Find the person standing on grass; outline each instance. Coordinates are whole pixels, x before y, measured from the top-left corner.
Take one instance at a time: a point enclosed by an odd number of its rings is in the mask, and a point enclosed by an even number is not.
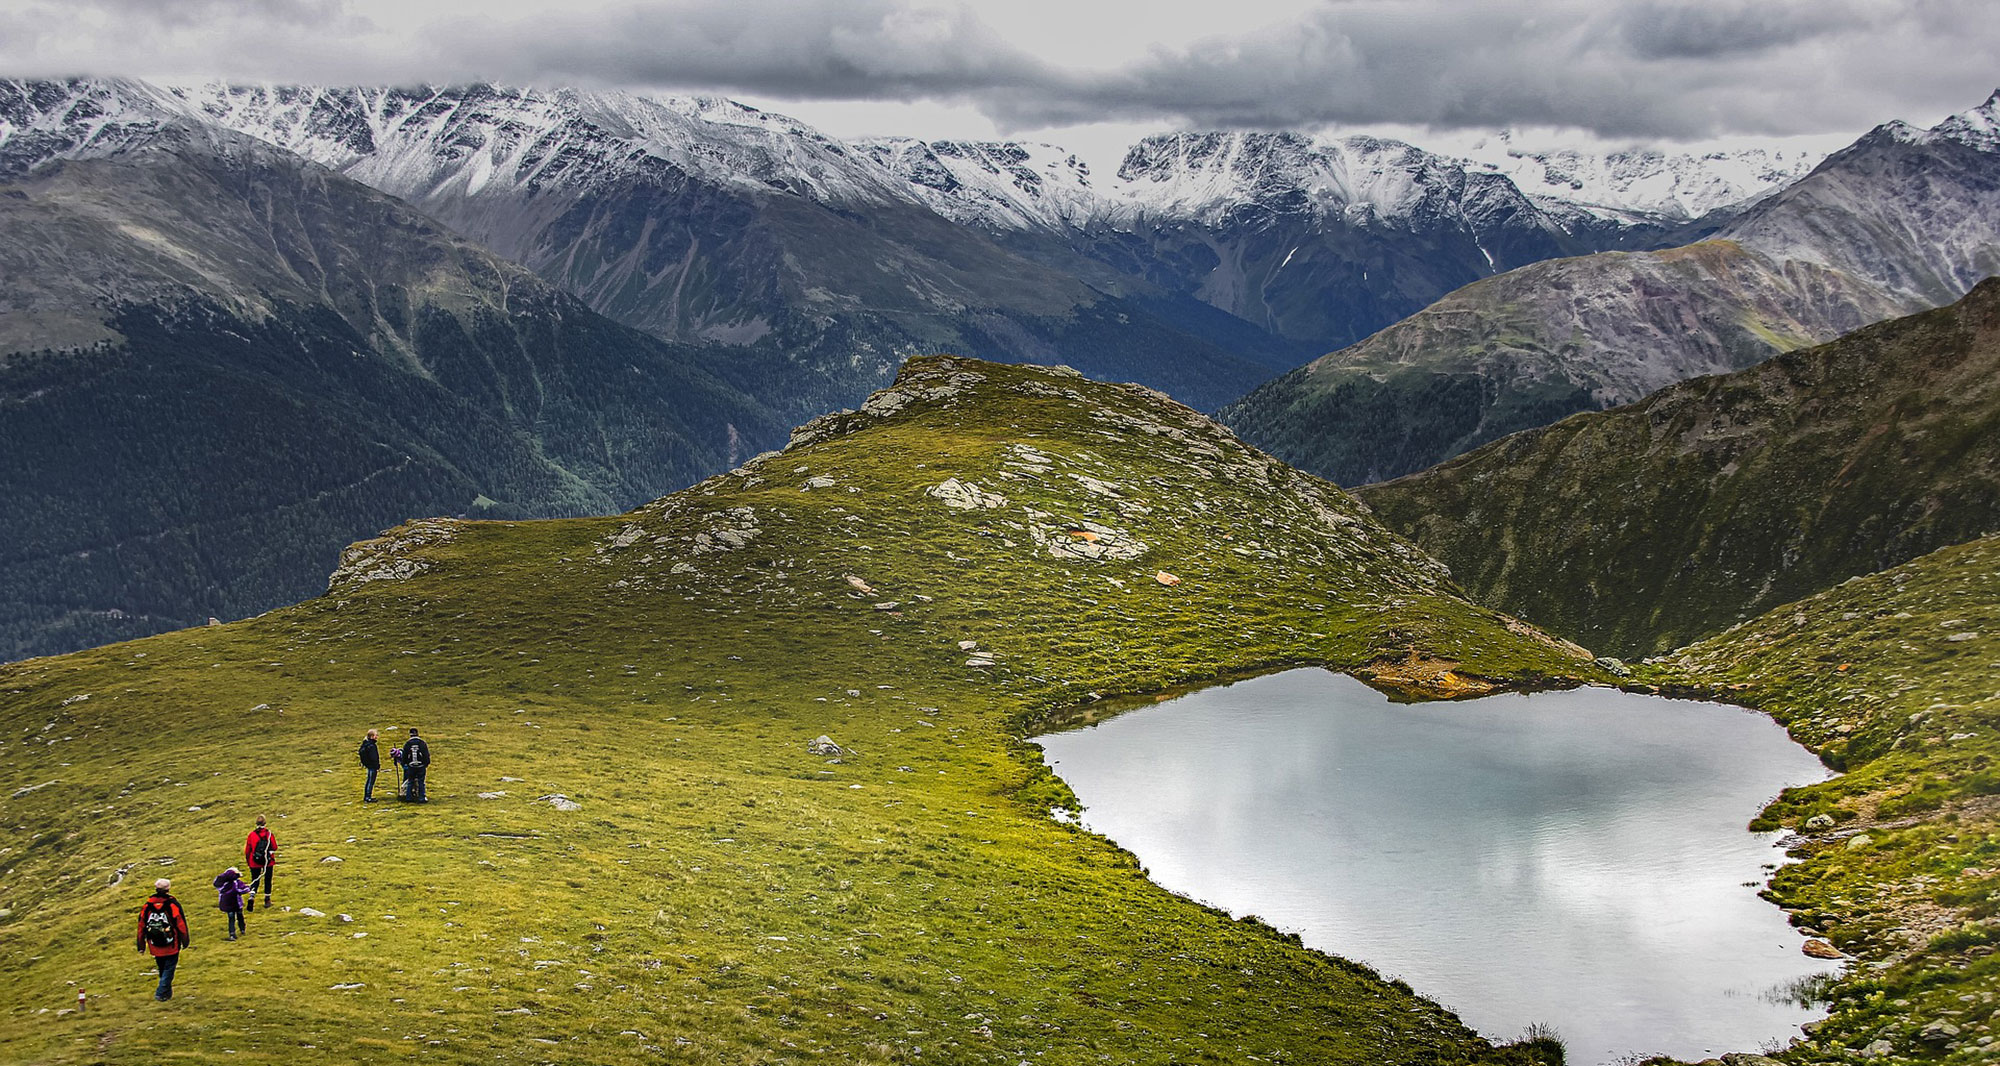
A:
[[[180,951],[192,943],[185,914],[178,900],[170,894],[170,880],[162,878],[155,882],[154,891],[142,906],[138,920],[136,950],[150,952],[155,961],[159,980],[154,996],[156,1001],[170,1000],[172,996],[172,985]]]
[[[410,727],[408,740],[403,747],[405,773],[408,779],[407,797],[410,802],[422,803],[427,802],[426,787],[426,772],[431,759],[427,743],[420,737],[417,727]]]
[[[244,855],[251,872],[250,891],[246,899],[246,910],[254,911],[256,891],[261,884],[264,894],[264,901],[267,908],[271,905],[272,880],[274,875],[276,848],[275,835],[268,829],[266,817],[260,814],[256,819],[256,828],[245,838]]]
[[[370,803],[374,800],[372,795],[380,765],[380,756],[377,742],[378,730],[369,728],[359,750],[360,764],[366,769],[366,778],[364,786],[364,803]]]
[[[214,886],[218,892],[218,906],[226,915],[228,922],[228,932],[227,939],[233,941],[237,939],[239,930],[247,934],[243,898],[253,890],[242,881],[240,871],[232,866],[214,880]]]

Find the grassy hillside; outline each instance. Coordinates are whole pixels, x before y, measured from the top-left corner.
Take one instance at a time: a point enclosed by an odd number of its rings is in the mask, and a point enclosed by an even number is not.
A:
[[[0,847],[0,1059],[42,1062],[152,1062],[177,1053],[210,1062],[770,1062],[1527,1062],[1549,1053],[1541,1044],[1495,1049],[1403,986],[1159,890],[1123,851],[1047,817],[1074,800],[1019,738],[1038,719],[1077,702],[1287,663],[1320,662],[1429,694],[1596,676],[1579,652],[1462,598],[1437,566],[1333,487],[1285,468],[1157,394],[1050,371],[942,358],[915,361],[862,411],[804,426],[789,449],[623,516],[524,523],[425,521],[349,550],[327,596],[254,619],[0,668],[0,803],[10,835]],[[255,813],[270,814],[283,848],[277,902],[300,910],[253,913],[247,940],[222,944],[205,882],[231,861]],[[437,756],[429,807],[361,806],[353,750],[366,726],[393,737],[419,724]],[[150,1002],[150,967],[128,945],[141,885],[173,874],[198,923],[172,1003]],[[849,750],[835,760],[806,751],[821,733]],[[87,1015],[64,1015],[81,984],[94,996]]]
[[[1676,653],[1657,666],[1662,679],[1717,691],[1772,715],[1845,775],[1819,785],[1788,791],[1764,813],[1759,827],[1796,829],[1798,863],[1779,870],[1767,895],[1794,913],[1794,920],[1862,959],[1834,989],[1833,1014],[1791,1058],[1799,1062],[1848,1061],[1853,1055],[1885,1062],[1989,1062],[1996,1044],[1995,998],[2000,986],[2000,765],[2000,539],[1988,538],[1934,552],[1888,571],[1854,579]]]
[[[2000,280],[1988,280],[1955,305],[1864,329],[1825,346],[1785,355],[1739,373],[1684,382],[1627,407],[1570,418],[1545,429],[1518,434],[1430,470],[1360,491],[1384,522],[1417,540],[1478,597],[1604,652],[1632,656],[1656,653],[1714,633],[1772,607],[2000,527]]]

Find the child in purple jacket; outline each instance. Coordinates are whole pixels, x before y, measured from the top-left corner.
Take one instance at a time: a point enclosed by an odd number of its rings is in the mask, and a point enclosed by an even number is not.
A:
[[[241,879],[240,871],[233,866],[215,878],[213,883],[218,892],[218,907],[226,914],[229,924],[228,940],[236,940],[239,931],[247,933],[243,900],[254,890]]]

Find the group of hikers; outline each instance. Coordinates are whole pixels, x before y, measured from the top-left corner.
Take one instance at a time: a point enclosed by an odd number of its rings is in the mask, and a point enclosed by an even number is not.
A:
[[[261,814],[244,842],[244,862],[250,871],[250,881],[243,881],[241,869],[232,865],[212,881],[218,893],[218,905],[228,918],[228,940],[236,940],[240,932],[247,932],[246,912],[255,910],[257,890],[262,889],[266,908],[270,908],[277,850],[276,837]],[[181,951],[192,943],[187,918],[179,900],[172,895],[170,878],[157,879],[153,894],[143,903],[139,916],[135,948],[152,955],[160,978],[153,998],[162,1002],[172,997],[172,984]]]
[[[245,882],[241,867],[231,866],[213,879],[220,909],[226,914],[228,941],[247,931],[246,913],[255,911],[257,893],[261,887],[267,911],[270,907],[277,849],[276,839],[262,814],[244,842],[244,864],[251,873]],[[154,1000],[170,1000],[180,952],[192,944],[188,922],[180,901],[172,895],[170,878],[157,879],[152,895],[144,902],[138,917],[136,950],[152,954],[159,975]],[[416,803],[427,803],[426,778],[432,755],[417,728],[411,727],[406,744],[390,751],[390,759],[400,770],[399,800]],[[372,803],[380,762],[377,730],[369,728],[357,754],[366,773],[362,801]]]
[[[390,749],[391,760],[400,769],[401,781],[398,790],[398,798],[406,802],[427,803],[426,782],[427,770],[431,760],[428,744],[420,737],[418,728],[410,727],[408,740],[403,747]],[[363,802],[374,802],[374,788],[380,767],[380,757],[378,745],[378,730],[369,729],[358,751],[361,764],[366,771]]]

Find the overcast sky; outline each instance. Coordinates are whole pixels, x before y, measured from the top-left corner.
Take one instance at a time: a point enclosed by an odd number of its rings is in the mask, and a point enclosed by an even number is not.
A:
[[[1009,0],[996,4],[916,0],[568,0],[562,4],[516,0],[0,0],[0,76],[94,74],[326,83],[500,82],[722,93],[794,115],[837,135],[998,136],[1122,144],[1141,131],[1190,127],[1368,128],[1446,132],[1505,126],[1569,130],[1620,143],[1818,135],[1839,144],[1891,117],[1927,124],[1979,103],[2000,83],[2000,23],[1991,0],[1521,0],[1502,4],[1470,0]]]

